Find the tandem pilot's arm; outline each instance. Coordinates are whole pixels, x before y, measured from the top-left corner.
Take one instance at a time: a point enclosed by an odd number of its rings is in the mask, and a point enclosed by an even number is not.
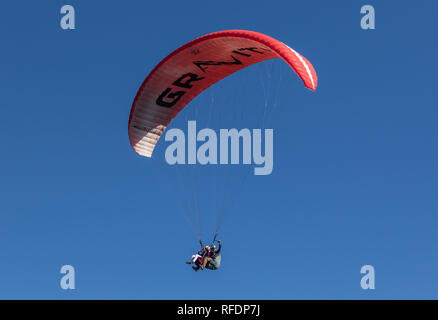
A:
[[[217,254],[219,254],[221,250],[222,247],[221,240],[218,240],[219,247],[216,253]]]

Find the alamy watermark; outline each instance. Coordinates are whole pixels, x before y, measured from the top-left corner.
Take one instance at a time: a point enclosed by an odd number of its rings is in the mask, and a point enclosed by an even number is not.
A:
[[[375,270],[373,266],[371,265],[365,265],[361,267],[360,273],[365,275],[361,278],[361,280],[360,284],[362,289],[367,290],[374,290],[375,288]]]
[[[75,269],[73,266],[69,265],[63,265],[60,270],[60,273],[65,275],[61,277],[60,284],[60,285],[63,290],[74,290],[75,288]]]
[[[168,130],[165,135],[165,141],[172,142],[166,149],[165,154],[165,159],[168,164],[173,165],[197,164],[206,165],[226,165],[230,164],[235,165],[241,164],[246,165],[254,165],[254,175],[270,175],[273,170],[273,129],[251,129],[244,128],[239,130],[235,128],[229,129],[219,129],[219,137],[215,130],[207,128],[202,129],[197,132],[196,121],[188,121],[187,133],[187,137],[183,130],[175,128]]]
[[[362,29],[365,30],[373,30],[376,28],[375,25],[375,10],[373,6],[371,5],[364,5],[363,7],[362,5],[360,12],[363,16],[361,19],[360,24]]]

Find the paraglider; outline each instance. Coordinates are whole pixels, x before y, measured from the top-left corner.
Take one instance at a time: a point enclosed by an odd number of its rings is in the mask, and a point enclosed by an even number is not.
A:
[[[215,270],[219,269],[221,262],[221,254],[222,244],[221,240],[217,240],[218,243],[218,249],[214,243],[216,240],[214,240],[212,246],[203,246],[201,240],[201,249],[197,253],[193,255],[189,261],[186,261],[186,264],[195,264],[192,266],[193,270],[198,271],[200,269],[204,270],[206,268],[211,270]],[[216,233],[215,239],[217,235]]]
[[[191,41],[174,51],[161,61],[149,74],[140,87],[132,104],[128,124],[128,132],[131,145],[135,152],[142,156],[150,158],[159,139],[169,124],[187,104],[203,91],[220,80],[244,68],[269,59],[280,58],[286,62],[290,67],[301,79],[306,87],[312,91],[316,90],[318,81],[315,69],[307,59],[285,44],[271,37],[254,31],[238,30],[228,30],[208,34]],[[216,250],[215,244],[203,247],[185,263],[192,264],[194,270],[204,269],[217,270],[221,263],[221,241],[217,241],[220,249]]]

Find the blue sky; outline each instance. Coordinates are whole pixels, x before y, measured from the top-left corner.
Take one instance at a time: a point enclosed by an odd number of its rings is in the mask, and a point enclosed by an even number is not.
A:
[[[81,1],[65,2],[1,1],[0,102],[0,299],[333,299],[438,298],[437,209],[438,118],[435,76],[438,70],[435,16],[438,5],[430,1],[267,1],[256,5],[251,1],[191,2],[115,1]],[[151,160],[138,156],[129,145],[127,125],[131,103],[142,81],[157,63],[175,48],[205,33],[229,29],[245,29],[261,32],[283,41],[310,60],[319,75],[319,87],[314,93],[304,88],[294,73],[282,61],[269,61],[239,72],[200,95],[170,126],[184,128],[187,120],[196,119],[200,125],[215,128],[240,126],[236,119],[244,118],[241,128],[259,122],[256,110],[263,107],[266,84],[278,89],[278,95],[269,89],[268,105],[273,108],[267,125],[274,128],[274,170],[271,176],[253,177],[247,166],[238,167],[248,179],[229,174],[221,186],[230,192],[229,184],[239,187],[220,235],[224,243],[222,267],[219,271],[196,273],[183,263],[198,247],[197,239],[185,221],[178,203],[186,201],[190,189],[180,186],[181,193],[172,198],[166,187],[178,187],[158,156]],[[208,186],[224,175],[211,169],[203,180],[204,168],[197,171],[205,239],[211,238],[216,207],[208,198],[213,193]],[[59,287],[61,265],[72,264],[76,270],[76,291],[64,291]],[[64,31],[59,26],[61,5],[70,4],[76,8],[76,31]],[[368,3],[376,9],[376,30],[366,32],[360,28],[360,7]],[[360,288],[360,268],[369,263],[376,269],[376,290],[367,292]],[[166,144],[162,139],[155,153],[163,155]],[[206,105],[217,115],[210,124]]]

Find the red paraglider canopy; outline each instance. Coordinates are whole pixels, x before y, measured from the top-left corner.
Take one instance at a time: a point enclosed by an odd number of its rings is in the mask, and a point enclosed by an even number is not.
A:
[[[140,155],[151,157],[154,148],[158,140],[172,119],[196,96],[211,85],[237,71],[256,63],[273,58],[281,58],[295,71],[308,89],[315,90],[317,86],[317,75],[311,63],[301,55],[283,43],[266,35],[252,31],[238,30],[229,30],[207,34],[188,43],[173,52],[160,62],[145,79],[138,92],[132,105],[128,126],[128,131],[131,144],[134,150]]]

